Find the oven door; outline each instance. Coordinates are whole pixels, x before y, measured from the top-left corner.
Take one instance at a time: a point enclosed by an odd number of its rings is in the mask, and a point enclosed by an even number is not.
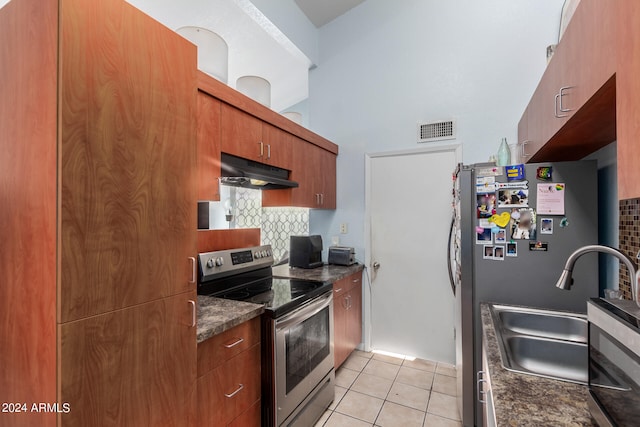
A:
[[[595,324],[589,323],[589,408],[593,417],[601,427],[608,426],[636,426],[640,417],[640,358],[628,349],[626,345],[616,339]]]
[[[333,303],[332,292],[328,292],[309,303],[275,321],[275,363],[276,417],[277,425],[281,424],[327,375],[333,368],[334,363],[333,346]]]

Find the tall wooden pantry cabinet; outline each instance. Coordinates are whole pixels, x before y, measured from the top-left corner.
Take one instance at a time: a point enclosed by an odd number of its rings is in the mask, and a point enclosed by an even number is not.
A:
[[[12,0],[0,10],[0,400],[12,404],[0,417],[0,426],[186,426],[193,425],[196,371],[195,305],[196,207],[196,47],[122,0]]]

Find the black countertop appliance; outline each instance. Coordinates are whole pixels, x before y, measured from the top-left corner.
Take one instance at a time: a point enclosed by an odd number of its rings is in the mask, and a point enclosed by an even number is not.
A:
[[[290,236],[290,255],[289,266],[294,267],[304,268],[306,269],[319,267],[323,265],[322,258],[322,253],[323,247],[321,235],[312,235],[310,236]]]

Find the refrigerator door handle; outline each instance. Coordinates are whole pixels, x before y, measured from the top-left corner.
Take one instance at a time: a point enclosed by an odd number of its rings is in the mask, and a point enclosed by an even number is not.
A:
[[[452,266],[452,241],[454,234],[455,225],[456,219],[455,212],[453,213],[451,222],[448,239],[448,249],[447,264],[450,283],[452,290],[454,297],[456,292]]]

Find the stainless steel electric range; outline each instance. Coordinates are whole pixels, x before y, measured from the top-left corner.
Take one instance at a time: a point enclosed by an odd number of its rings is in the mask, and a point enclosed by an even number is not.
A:
[[[262,319],[262,426],[312,426],[334,399],[333,313],[332,284],[327,282],[274,278],[272,274],[273,255],[269,245],[255,247],[204,253],[199,254],[199,274],[198,294],[262,304],[266,307]]]

